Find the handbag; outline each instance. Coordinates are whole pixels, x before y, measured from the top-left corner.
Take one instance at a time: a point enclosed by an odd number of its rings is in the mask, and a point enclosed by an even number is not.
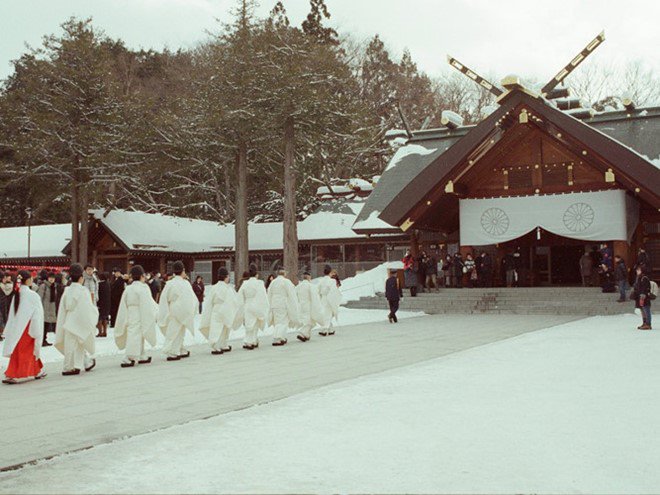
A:
[[[468,271],[467,266],[466,268],[465,265],[462,269],[462,271],[465,275]]]

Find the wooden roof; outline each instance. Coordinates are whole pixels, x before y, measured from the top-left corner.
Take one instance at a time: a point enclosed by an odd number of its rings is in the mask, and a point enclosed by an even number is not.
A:
[[[503,96],[497,110],[477,125],[450,130],[416,132],[406,146],[421,145],[439,153],[411,154],[390,170],[386,170],[358,218],[356,226],[375,212],[381,220],[393,226],[407,228],[433,211],[436,218],[440,211],[446,218],[434,221],[439,231],[455,227],[457,219],[458,195],[444,193],[448,180],[453,181],[499,147],[504,148],[509,145],[518,125],[518,114],[524,109],[533,116],[526,125],[534,125],[552,139],[574,153],[585,157],[591,165],[605,172],[609,167],[614,171],[619,187],[626,188],[654,208],[660,208],[660,169],[649,160],[660,156],[660,109],[642,109],[631,112],[609,112],[585,121],[579,120],[559,110],[543,98],[532,95],[523,90],[514,90]],[[356,228],[359,233],[373,233]]]

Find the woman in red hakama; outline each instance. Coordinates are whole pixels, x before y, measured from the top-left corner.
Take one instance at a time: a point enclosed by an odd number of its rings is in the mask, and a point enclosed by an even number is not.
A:
[[[43,367],[42,361],[34,356],[34,349],[35,339],[29,335],[30,322],[25,329],[21,338],[14,349],[10,357],[9,366],[5,372],[6,378],[18,379],[32,377],[37,377],[40,373]]]
[[[44,328],[44,318],[43,307],[39,296],[31,290],[32,280],[30,273],[26,271],[20,271],[18,277],[17,284],[10,304],[8,321],[5,330],[5,340],[3,356],[10,358],[8,367],[5,372],[6,378],[3,382],[9,384],[19,383],[31,378],[39,379],[45,376],[40,358],[40,352]]]

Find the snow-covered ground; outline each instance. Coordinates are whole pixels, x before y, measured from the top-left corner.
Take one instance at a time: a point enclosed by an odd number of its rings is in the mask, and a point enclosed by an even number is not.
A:
[[[365,310],[340,307],[338,320],[335,326],[343,326],[387,320],[387,311],[379,310]],[[108,338],[96,338],[96,357],[122,354],[115,343],[112,327],[108,332]],[[41,358],[43,363],[58,362],[63,360],[62,354],[53,347],[44,347],[41,353]],[[185,340],[185,345],[190,345],[206,344],[206,340],[200,332],[196,331],[194,335],[186,331]],[[407,318],[424,315],[419,312],[402,312],[397,313],[398,318]],[[242,327],[238,330],[231,333],[230,340],[242,339],[245,333]],[[161,332],[157,330],[158,341],[154,351],[161,349],[165,339]],[[259,333],[260,337],[267,337],[272,336],[274,329],[270,327]],[[6,369],[9,358],[0,358],[1,369]],[[48,341],[53,342],[55,338],[54,334],[48,333]],[[199,315],[196,320],[196,328],[199,324]],[[295,334],[293,329],[290,333]]]
[[[358,300],[362,297],[369,297],[384,292],[385,283],[388,276],[388,270],[393,269],[403,269],[403,263],[400,261],[387,262],[367,271],[360,273],[353,277],[344,279],[341,283],[342,302],[345,303]]]
[[[640,320],[633,315],[591,318],[501,341],[405,368],[345,382],[272,403],[107,444],[0,475],[0,492],[81,493],[242,493],[336,493],[341,492],[418,493],[660,493],[660,393],[660,332],[634,331]]]

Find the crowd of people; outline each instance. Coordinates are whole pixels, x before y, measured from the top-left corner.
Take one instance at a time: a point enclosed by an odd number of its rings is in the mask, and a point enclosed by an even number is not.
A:
[[[491,255],[485,251],[478,253],[467,253],[464,259],[460,251],[452,255],[447,254],[443,259],[439,260],[423,251],[416,258],[408,250],[403,259],[405,288],[410,289],[411,296],[415,296],[418,291],[437,291],[441,288],[486,287],[493,287],[495,272],[495,263]],[[502,277],[506,282],[507,287],[517,286],[522,265],[522,259],[519,247],[515,250],[504,255],[501,262]]]
[[[173,263],[173,275],[165,281],[157,274],[147,274],[140,265],[133,266],[126,276],[115,268],[111,279],[107,274],[96,275],[93,267],[75,264],[62,274],[46,273],[37,277],[23,269],[14,276],[2,274],[0,305],[0,330],[4,331],[4,356],[10,358],[3,383],[13,384],[45,377],[40,357],[41,348],[49,344],[46,337],[48,331],[55,332],[55,347],[64,357],[62,376],[70,376],[94,369],[95,337],[107,337],[108,324],[113,327],[116,346],[125,353],[120,367],[127,368],[153,361],[145,345],[156,346],[156,329],[160,328],[165,340],[162,351],[167,361],[178,361],[189,357],[191,352],[184,347],[185,331],[195,333],[195,317],[201,312],[199,330],[208,341],[213,355],[219,355],[232,351],[228,341],[231,331],[245,327],[244,349],[253,350],[259,347],[258,333],[269,325],[274,327],[273,346],[286,346],[288,329],[297,329],[297,340],[308,342],[315,327],[319,326],[319,335],[327,337],[335,334],[333,322],[337,317],[341,300],[340,283],[335,271],[329,266],[324,267],[324,275],[317,284],[312,282],[311,275],[306,271],[297,286],[287,278],[286,270],[281,269],[264,283],[254,266],[246,272],[236,288],[231,283],[227,268],[218,269],[218,282],[206,289],[200,276],[191,283],[181,261]]]

